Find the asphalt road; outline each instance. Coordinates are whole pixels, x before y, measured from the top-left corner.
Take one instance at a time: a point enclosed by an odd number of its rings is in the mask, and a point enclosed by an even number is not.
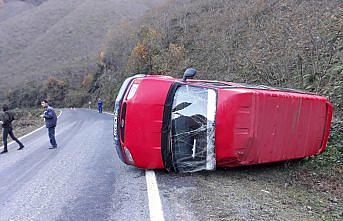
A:
[[[123,164],[119,159],[113,145],[112,130],[112,116],[85,109],[64,110],[58,121],[57,134],[58,149],[49,150],[49,142],[46,128],[41,129],[32,134],[21,139],[26,147],[23,151],[17,151],[17,144],[10,144],[8,154],[0,155],[0,221],[14,220],[23,221],[29,220],[40,221],[66,220],[79,221],[87,220],[92,221],[112,220],[129,221],[141,220],[162,221],[253,220],[326,220],[343,220],[334,218],[340,216],[342,205],[340,201],[331,203],[329,193],[310,190],[307,186],[297,185],[290,180],[287,170],[271,165],[225,170],[220,169],[216,171],[191,174],[183,174],[167,173],[163,170],[153,171],[147,171]],[[322,212],[328,205],[334,213]],[[326,202],[325,207],[319,206]]]
[[[64,110],[58,121],[58,126],[56,130],[56,135],[59,148],[54,150],[49,150],[49,142],[46,128],[44,128],[22,139],[26,147],[23,151],[17,151],[17,145],[12,143],[9,147],[9,153],[4,155],[0,156],[0,220],[46,220],[150,220],[149,211],[149,203],[147,190],[146,171],[125,165],[118,158],[113,145],[112,130],[112,116],[105,114],[99,114],[93,111],[85,109],[78,110]],[[168,209],[164,215],[168,216]]]

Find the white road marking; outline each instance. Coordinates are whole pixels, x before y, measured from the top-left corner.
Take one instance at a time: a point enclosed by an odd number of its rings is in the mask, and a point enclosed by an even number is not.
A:
[[[23,136],[18,138],[20,140],[29,136],[44,128],[46,126],[44,125],[39,128]],[[61,110],[59,115],[56,117],[59,118],[61,116],[63,111]],[[8,146],[14,143],[16,141],[10,141],[12,142],[8,143]],[[0,150],[3,150],[4,148],[4,146],[2,146],[1,145]]]
[[[153,221],[164,221],[164,217],[158,187],[156,179],[155,172],[152,170],[146,170],[146,176],[147,188],[149,204],[149,208],[150,220]],[[46,126],[45,125],[41,127],[17,139],[22,139],[29,136],[42,129]],[[108,112],[103,112],[103,113],[114,116],[113,115],[115,114]],[[62,114],[62,109],[60,113],[58,116],[58,119]],[[9,143],[7,144],[10,145],[15,142],[13,141]],[[1,148],[0,146],[0,150],[3,149],[3,145]]]
[[[106,112],[102,112],[102,113],[114,116],[114,113]],[[91,110],[98,113],[98,110],[96,109],[89,109]]]
[[[149,208],[150,220],[153,221],[164,221],[164,217],[158,187],[156,179],[155,172],[152,170],[146,170],[146,174],[147,190],[148,194]],[[112,113],[106,112],[102,112],[109,115],[115,115]]]
[[[147,190],[148,194],[149,206],[150,220],[153,221],[164,221],[164,217],[158,187],[156,179],[155,172],[152,170],[146,170],[146,174]]]
[[[114,113],[107,112],[103,112],[103,113],[114,116]]]
[[[164,221],[164,217],[158,187],[156,179],[155,172],[152,170],[146,170],[146,174],[147,190],[148,194],[149,208],[150,220],[153,221]],[[109,115],[114,116],[114,114],[109,112],[102,112]],[[98,112],[97,110],[91,109],[93,111]]]

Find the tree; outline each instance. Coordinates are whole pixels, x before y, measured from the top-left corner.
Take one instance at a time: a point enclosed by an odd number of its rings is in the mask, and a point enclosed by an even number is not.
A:
[[[47,99],[53,102],[55,106],[56,105],[63,105],[66,95],[68,92],[68,83],[64,80],[59,79],[55,77],[49,77],[44,87],[47,97]]]

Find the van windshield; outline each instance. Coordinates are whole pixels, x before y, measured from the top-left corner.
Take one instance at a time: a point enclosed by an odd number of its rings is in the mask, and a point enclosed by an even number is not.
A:
[[[129,85],[132,81],[133,80],[137,78],[141,78],[145,76],[146,75],[135,75],[135,76],[127,78],[123,83],[120,89],[116,98],[116,102],[120,102],[123,98],[126,91]]]
[[[202,170],[211,170],[215,169],[215,151],[214,146],[215,124],[216,102],[216,94],[215,90],[195,86],[183,85],[177,89],[174,98],[172,109],[171,147],[173,154],[173,161],[174,167],[180,172],[192,172]]]

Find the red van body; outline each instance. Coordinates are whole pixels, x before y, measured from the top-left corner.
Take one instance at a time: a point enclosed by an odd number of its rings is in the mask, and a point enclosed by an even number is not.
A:
[[[333,108],[331,104],[325,97],[289,89],[280,89],[263,86],[252,86],[234,83],[214,81],[191,80],[185,81],[165,76],[147,75],[139,75],[128,79],[124,82],[116,100],[114,123],[114,134],[116,147],[119,157],[123,162],[137,167],[154,169],[158,168],[182,172],[192,172],[202,170],[212,170],[218,167],[232,167],[297,159],[319,154],[325,151],[328,140]]]

